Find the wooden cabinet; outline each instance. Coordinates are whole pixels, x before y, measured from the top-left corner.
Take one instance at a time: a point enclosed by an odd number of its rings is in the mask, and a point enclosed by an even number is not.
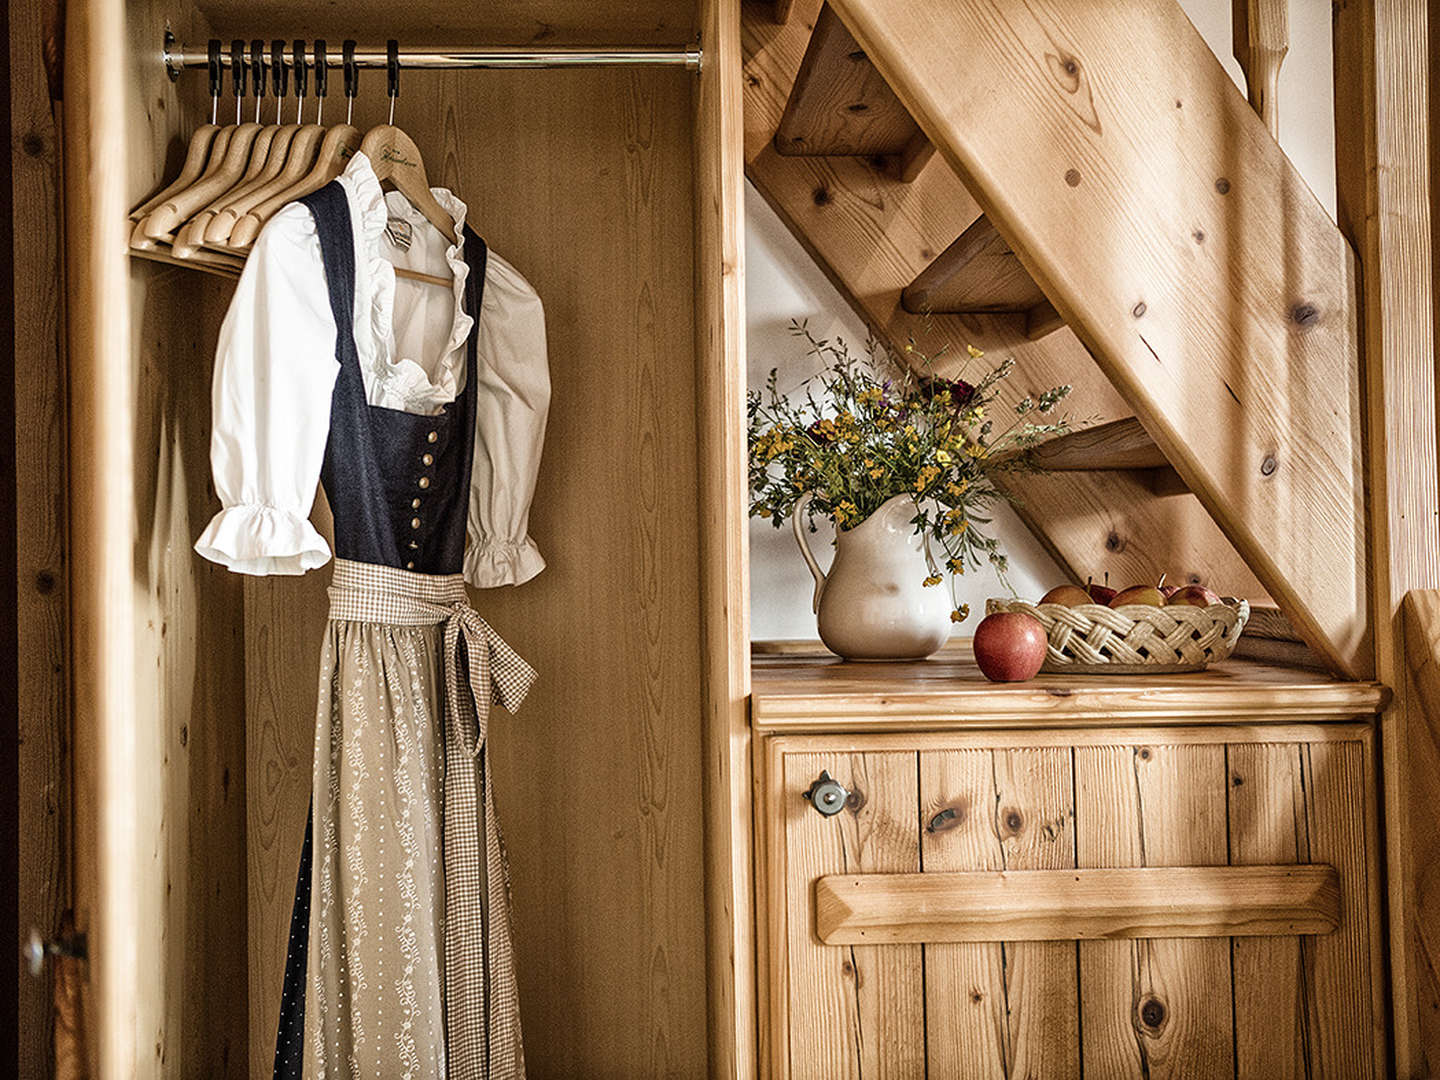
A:
[[[1371,724],[1330,705],[1317,710],[1315,722],[1117,723],[1097,700],[1120,689],[1094,684],[1066,698],[1059,716],[1028,723],[990,726],[928,689],[928,718],[897,689],[849,700],[857,715],[866,699],[876,708],[866,731],[835,734],[799,698],[767,697],[764,671],[756,677],[756,711],[768,728],[757,749],[765,1062],[772,1077],[1201,1077],[1379,1076],[1384,1070]],[[849,792],[842,811],[826,817],[803,795],[824,771]],[[992,689],[987,707],[1022,713],[1035,692]],[[1158,711],[1180,684],[1137,699],[1137,711]]]

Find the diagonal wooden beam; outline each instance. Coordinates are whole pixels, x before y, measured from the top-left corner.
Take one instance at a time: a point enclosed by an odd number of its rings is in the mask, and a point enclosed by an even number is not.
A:
[[[1105,5],[1059,0],[1043,12],[1021,0],[972,0],[898,6],[881,0],[836,0],[836,10],[948,163],[960,174],[997,228],[1208,511],[1316,652],[1337,672],[1356,677],[1372,670],[1367,590],[1354,258],[1344,238],[1176,4]]]

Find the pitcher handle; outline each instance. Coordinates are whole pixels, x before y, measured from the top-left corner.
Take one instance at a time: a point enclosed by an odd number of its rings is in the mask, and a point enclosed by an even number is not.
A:
[[[812,498],[812,493],[807,492],[798,499],[792,508],[791,523],[796,541],[815,581],[815,586],[812,603],[812,611],[818,615],[819,604],[827,579],[816,560],[805,536],[802,521],[802,513]]]

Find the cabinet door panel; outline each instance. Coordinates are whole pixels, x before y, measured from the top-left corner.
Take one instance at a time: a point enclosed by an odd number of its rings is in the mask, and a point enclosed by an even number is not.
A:
[[[1068,942],[988,942],[925,945],[928,1062],[931,1075],[977,1077],[1038,1076],[1062,1078],[1079,1075],[1075,944]],[[976,870],[1061,869],[1075,866],[1071,753],[1068,748],[968,749],[922,753],[920,763],[923,868],[928,872]]]
[[[1199,1079],[1233,1077],[1230,942],[1224,938],[1078,942],[1084,1071],[1091,1076]],[[1227,864],[1225,746],[1216,744],[1076,747],[1076,859],[1081,867],[1217,865]]]
[[[922,957],[920,945],[824,947],[814,929],[813,882],[826,874],[919,871],[916,756],[908,752],[885,753],[797,754],[785,756],[782,811],[785,816],[785,897],[789,964],[787,996],[790,1021],[789,1075],[797,1080],[923,1077],[925,1041]],[[852,793],[852,803],[833,817],[823,817],[801,796],[823,769]]]

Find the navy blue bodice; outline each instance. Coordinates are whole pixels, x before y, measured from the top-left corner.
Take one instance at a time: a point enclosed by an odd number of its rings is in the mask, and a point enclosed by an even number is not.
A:
[[[321,477],[334,517],[334,554],[342,559],[401,568],[427,574],[453,574],[462,572],[473,461],[478,328],[487,257],[485,243],[467,229],[464,248],[469,271],[465,289],[465,310],[475,318],[468,341],[464,390],[437,415],[425,416],[369,404],[355,344],[353,320],[355,276],[353,229],[345,193],[337,181],[302,199],[316,220],[331,306],[337,330],[336,358],[341,366],[332,395],[330,426]]]

